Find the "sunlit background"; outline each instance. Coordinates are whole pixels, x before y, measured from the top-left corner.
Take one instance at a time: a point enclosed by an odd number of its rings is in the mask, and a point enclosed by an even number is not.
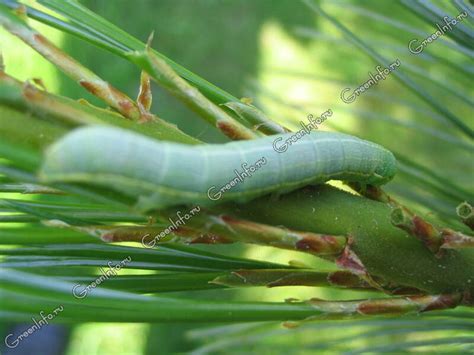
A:
[[[369,79],[368,71],[375,73],[377,64],[343,37],[331,23],[319,17],[301,2],[292,0],[185,0],[93,1],[81,1],[91,9],[143,41],[154,31],[153,47],[187,68],[238,97],[248,97],[272,118],[291,128],[296,128],[310,114],[317,116],[330,108],[334,113],[319,129],[347,132],[384,145],[395,153],[433,171],[460,188],[472,191],[472,179],[474,172],[472,146],[454,127],[390,75],[348,105],[340,99],[341,90],[347,87],[354,89]],[[406,46],[411,39],[424,37],[413,32],[413,28],[427,35],[434,30],[395,1],[321,1],[324,8],[391,62],[399,59],[406,74],[472,127],[472,75],[463,75],[461,68],[472,70],[472,62],[445,44],[450,41],[444,37],[431,44],[424,55],[412,55]],[[117,354],[151,354],[187,351],[219,339],[219,334],[198,333],[206,325],[184,324],[97,324],[66,326],[65,353],[70,355]],[[41,78],[48,91],[78,99],[84,98],[97,105],[102,104],[18,39],[0,29],[0,49],[3,54],[7,73],[22,80]],[[132,97],[136,97],[139,84],[139,71],[127,62],[76,39],[40,24],[31,22],[37,29],[68,53]],[[289,298],[307,299],[312,297],[335,299],[365,298],[371,294],[322,288],[284,287],[283,288],[193,292],[192,297],[211,299],[238,297],[243,300],[280,301]],[[452,221],[457,200],[437,197],[430,187],[416,181],[416,174],[407,169],[387,188],[426,216],[436,212],[443,220]],[[161,89],[155,86],[153,109],[160,117],[176,124],[184,131],[207,141],[222,142],[226,140],[222,134],[204,122]],[[285,263],[293,260],[324,270],[332,270],[335,266],[307,255],[265,247],[240,246],[229,247],[217,246],[212,249],[226,254]],[[357,333],[357,328],[343,329],[335,327],[289,333],[277,325],[274,334],[258,341],[281,343],[281,349],[306,344],[314,350],[331,353],[329,349],[317,349],[318,337],[336,340],[349,332]],[[445,0],[436,4],[454,14],[459,12]],[[30,340],[41,344],[42,330]],[[414,332],[410,339],[415,340],[423,339],[423,333]],[[365,342],[354,337],[347,345]],[[3,333],[13,325],[2,324]],[[396,340],[398,334],[382,335]],[[225,344],[215,351],[225,352]],[[259,352],[266,353],[260,343]]]

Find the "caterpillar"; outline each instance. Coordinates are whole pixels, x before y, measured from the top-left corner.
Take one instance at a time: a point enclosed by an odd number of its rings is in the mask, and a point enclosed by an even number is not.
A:
[[[293,141],[283,153],[274,147],[276,141],[288,142],[294,137],[291,133],[276,135],[250,141],[239,141],[222,144],[189,145],[170,142],[157,141],[134,132],[112,127],[90,126],[73,130],[48,148],[40,172],[40,180],[48,182],[69,182],[94,184],[108,187],[135,198],[139,210],[159,209],[186,204],[210,205],[227,201],[244,202],[268,193],[286,193],[306,185],[322,183],[334,179],[378,185],[388,182],[396,173],[396,159],[390,151],[376,144],[346,134],[318,131],[307,134]]]

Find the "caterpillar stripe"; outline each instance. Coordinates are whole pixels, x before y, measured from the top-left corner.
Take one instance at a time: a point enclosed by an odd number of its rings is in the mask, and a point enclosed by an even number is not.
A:
[[[274,139],[281,137],[284,142],[293,134],[275,135],[251,141],[241,141],[222,144],[192,145],[158,141],[123,129],[98,126],[90,126],[76,129],[48,148],[40,174],[41,179],[48,182],[71,182],[101,185],[114,189],[137,199],[139,209],[150,210],[191,203],[206,205],[227,201],[243,202],[271,192],[285,193],[306,185],[321,183],[334,179],[378,185],[388,182],[396,173],[396,161],[392,153],[379,145],[345,134],[316,131],[302,137],[291,145],[285,153],[278,153],[273,146]],[[262,157],[266,163],[230,188],[225,188],[230,182],[235,180],[238,173],[258,161],[262,162]],[[212,187],[214,192],[219,191],[224,186],[224,191],[218,199],[209,199],[209,192]]]

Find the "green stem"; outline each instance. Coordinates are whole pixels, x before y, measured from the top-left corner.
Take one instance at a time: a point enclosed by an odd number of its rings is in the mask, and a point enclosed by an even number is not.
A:
[[[253,131],[249,129],[229,115],[201,93],[198,89],[191,85],[177,74],[163,59],[158,56],[147,47],[146,51],[142,52],[135,52],[129,55],[130,59],[140,67],[145,70],[162,86],[188,106],[200,116],[219,129],[227,136],[232,139],[253,139],[259,136]]]
[[[280,134],[290,132],[290,130],[282,126],[271,120],[261,111],[252,105],[237,101],[234,101],[223,104],[223,105],[234,111],[237,115],[245,120],[252,125],[253,129],[267,135]]]
[[[410,237],[402,230],[392,225],[390,221],[391,206],[348,193],[326,185],[316,187],[308,187],[280,196],[279,200],[270,202],[268,197],[259,198],[244,204],[227,204],[219,207],[219,213],[226,213],[240,219],[250,220],[259,223],[283,226],[290,229],[335,235],[349,235],[353,241],[350,248],[356,255],[369,275],[380,278],[391,283],[413,287],[432,294],[457,292],[461,290],[468,292],[474,292],[474,249],[445,250],[443,258],[438,258],[418,240]]]
[[[438,228],[424,219],[414,213],[391,197],[379,187],[375,186],[363,186],[357,183],[348,184],[362,195],[373,200],[385,203],[389,205],[393,208],[390,217],[393,224],[407,232],[411,235],[419,239],[434,253],[439,257],[443,256],[443,249],[449,249],[472,248],[473,244],[474,238],[467,236],[462,233],[446,228]]]

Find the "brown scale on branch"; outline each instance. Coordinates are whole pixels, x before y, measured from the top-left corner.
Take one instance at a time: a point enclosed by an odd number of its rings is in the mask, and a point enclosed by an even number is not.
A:
[[[140,122],[143,123],[152,120],[154,116],[150,112],[151,107],[152,103],[152,95],[150,77],[145,71],[142,71],[140,78],[140,88],[139,93],[137,99],[137,104],[141,115]]]
[[[457,293],[452,294],[430,295],[417,295],[378,299],[372,299],[349,301],[330,301],[314,298],[306,301],[322,314],[308,318],[302,321],[296,322],[285,322],[283,325],[289,328],[294,328],[304,323],[314,321],[323,318],[332,318],[336,319],[357,316],[397,315],[414,314],[437,310],[443,310],[457,307],[462,304],[470,304],[469,295]]]
[[[374,278],[370,275],[360,259],[353,250],[351,246],[353,243],[353,238],[349,236],[348,240],[342,253],[337,257],[336,261],[336,265],[346,270],[347,270],[363,279],[364,281],[375,289],[379,290],[384,291],[380,283],[374,280]]]
[[[473,248],[474,246],[474,237],[468,236],[452,230],[450,229],[442,229],[444,243],[443,241],[441,248],[446,249],[452,249]]]
[[[429,249],[434,253],[438,253],[443,243],[443,238],[440,231],[436,229],[433,225],[427,222],[420,217],[415,215],[405,208],[401,207],[397,207],[392,210],[391,217],[392,224],[402,229],[421,240],[426,246]]]
[[[287,229],[235,218],[227,215],[216,216],[200,215],[201,220],[196,222],[195,226],[189,228],[195,228],[199,231],[216,235],[238,242],[242,242],[279,247],[280,248],[307,252],[319,256],[326,256],[330,258],[340,255],[343,251],[346,243],[346,237],[296,231]],[[193,219],[190,223],[195,223]]]
[[[411,296],[399,298],[371,300],[365,300],[356,305],[356,312],[363,315],[386,314],[403,314],[413,312],[419,313],[428,311],[454,308],[460,304],[462,300],[462,295],[458,294],[448,294],[444,295],[433,295]]]

